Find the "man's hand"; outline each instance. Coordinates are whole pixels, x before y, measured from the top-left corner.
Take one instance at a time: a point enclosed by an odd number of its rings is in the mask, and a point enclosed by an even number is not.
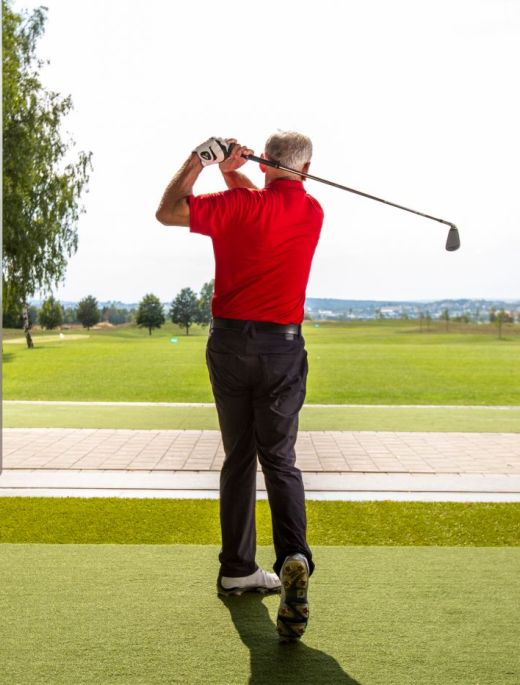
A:
[[[227,142],[233,139],[227,139],[212,137],[197,147],[193,151],[198,157],[203,167],[222,162],[229,157],[232,147],[232,143]]]
[[[253,154],[253,150],[239,144],[236,139],[231,138],[224,141],[231,145],[230,154],[224,161],[220,162],[219,167],[223,174],[229,173],[235,171],[244,165],[248,161],[243,156]]]

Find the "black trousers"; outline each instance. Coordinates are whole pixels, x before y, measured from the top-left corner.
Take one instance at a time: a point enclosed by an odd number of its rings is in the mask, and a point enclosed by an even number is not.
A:
[[[220,425],[225,455],[220,477],[220,517],[222,536],[222,548],[219,557],[222,575],[234,577],[252,574],[258,567],[255,561],[256,543],[255,513],[257,456],[264,474],[272,518],[273,538],[276,556],[274,571],[279,574],[286,555],[300,552],[308,558],[311,574],[314,569],[311,552],[306,541],[306,520],[304,488],[301,474],[295,465],[295,445],[298,428],[298,415],[305,398],[308,365],[303,336],[298,335],[288,340],[283,333],[256,330],[253,322],[248,322],[242,330],[211,328],[207,345],[206,358]]]

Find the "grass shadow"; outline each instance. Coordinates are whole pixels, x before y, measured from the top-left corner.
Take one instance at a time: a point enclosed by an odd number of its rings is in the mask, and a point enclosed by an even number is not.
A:
[[[235,596],[220,598],[228,609],[235,627],[243,643],[250,650],[250,678],[247,685],[271,685],[278,682],[290,683],[327,683],[327,685],[362,685],[348,675],[334,658],[319,650],[308,647],[304,642],[285,644],[279,644],[275,627],[262,600],[262,595],[255,593],[247,593],[239,597]]]

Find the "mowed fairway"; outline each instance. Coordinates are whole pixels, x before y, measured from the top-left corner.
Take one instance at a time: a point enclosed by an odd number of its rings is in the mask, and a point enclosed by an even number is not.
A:
[[[442,328],[420,333],[415,322],[320,323],[319,328],[307,321],[304,327],[310,366],[306,403],[354,404],[520,405],[520,335],[516,332],[519,327],[504,328],[505,339],[498,340],[494,331],[482,326],[483,332],[469,328],[447,333]],[[38,339],[34,349],[4,340],[4,399],[51,400],[182,402],[212,402],[212,397],[205,361],[206,330],[194,327],[187,337],[175,326],[168,324],[151,336],[146,332],[131,326],[107,331],[92,331],[79,338],[77,329],[58,341],[55,335]]]
[[[516,685],[520,676],[518,646],[520,636],[517,609],[520,573],[520,552],[517,548],[367,547],[315,547],[316,571],[311,581],[309,629],[300,644],[279,646],[274,626],[279,598],[248,595],[220,600],[214,591],[219,546],[141,545],[6,545],[0,547],[0,572],[3,580],[0,592],[0,654],[3,682],[13,685],[91,683],[143,684],[164,683],[232,685],[288,683],[371,685]],[[272,563],[272,551],[260,547],[257,560],[266,568]]]

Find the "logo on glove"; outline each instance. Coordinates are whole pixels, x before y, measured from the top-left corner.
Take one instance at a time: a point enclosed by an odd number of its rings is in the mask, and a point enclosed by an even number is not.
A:
[[[197,147],[194,151],[198,156],[203,166],[219,163],[228,158],[234,144],[226,143],[225,139],[213,137]]]

